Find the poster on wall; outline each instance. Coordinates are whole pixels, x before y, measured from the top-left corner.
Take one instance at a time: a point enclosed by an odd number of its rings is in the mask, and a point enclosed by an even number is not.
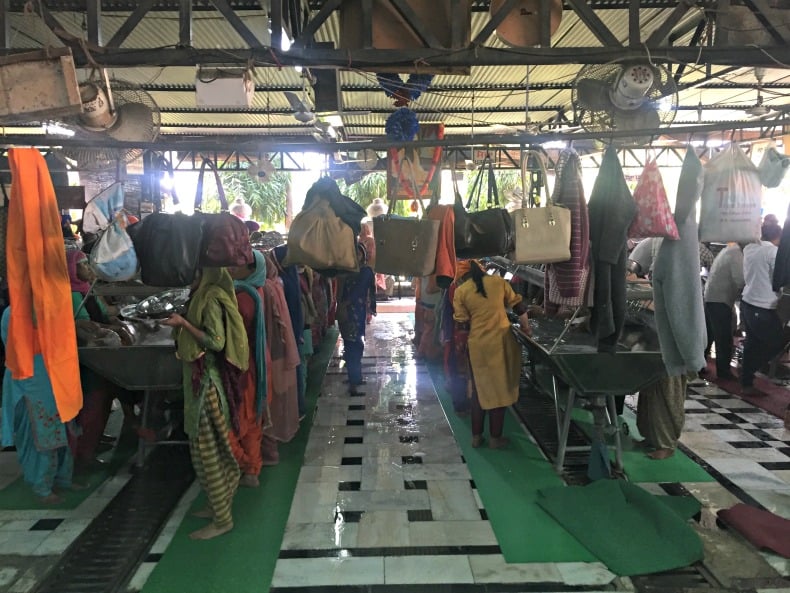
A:
[[[441,177],[439,173],[441,165],[442,146],[432,146],[417,148],[407,146],[402,148],[392,148],[388,151],[387,166],[387,191],[389,200],[414,200],[417,195],[423,200],[429,200],[433,195],[440,196],[440,182]],[[440,123],[421,123],[416,140],[442,140],[444,135],[444,126]]]

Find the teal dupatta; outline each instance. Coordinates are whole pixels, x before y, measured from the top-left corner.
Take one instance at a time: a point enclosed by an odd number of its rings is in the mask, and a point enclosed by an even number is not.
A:
[[[266,408],[267,382],[266,355],[265,357],[266,333],[263,305],[263,301],[257,289],[264,286],[267,275],[265,257],[260,251],[254,250],[255,268],[251,275],[242,280],[234,280],[234,286],[237,291],[243,291],[251,296],[255,304],[255,316],[254,320],[255,334],[254,353],[257,382],[256,389],[256,409],[259,419],[263,414]]]

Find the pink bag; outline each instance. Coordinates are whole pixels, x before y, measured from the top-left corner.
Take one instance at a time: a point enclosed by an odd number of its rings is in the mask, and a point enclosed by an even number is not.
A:
[[[657,163],[654,159],[649,159],[633,193],[633,198],[637,206],[637,213],[633,220],[628,232],[628,238],[662,237],[673,240],[679,240],[678,231]]]

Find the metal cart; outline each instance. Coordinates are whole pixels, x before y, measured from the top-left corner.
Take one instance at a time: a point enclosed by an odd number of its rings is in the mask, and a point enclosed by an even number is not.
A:
[[[613,432],[615,443],[615,472],[623,473],[621,436],[616,413],[615,397],[633,394],[666,375],[660,352],[623,350],[613,354],[597,352],[597,345],[593,336],[586,333],[568,331],[572,324],[546,318],[533,325],[533,336],[527,336],[517,326],[513,326],[513,332],[520,344],[528,351],[533,381],[537,384],[536,364],[548,370],[550,378],[549,385],[540,385],[553,399],[556,415],[558,446],[555,468],[560,473],[563,469],[566,452],[583,449],[579,447],[569,448],[567,443],[574,406],[581,397],[593,413],[596,429],[602,437],[605,432]],[[565,390],[560,388],[559,381],[567,385],[567,398],[562,398]]]
[[[182,385],[182,365],[175,355],[175,346],[171,344],[135,345],[117,348],[95,347],[79,347],[78,351],[80,363],[111,382],[127,390],[144,392],[141,425],[143,429],[147,428],[148,417],[152,395],[156,392],[180,389]],[[150,445],[142,436],[139,440],[136,462],[138,467],[143,465],[146,448]],[[183,445],[186,441],[174,440],[165,440],[154,443],[158,445]]]

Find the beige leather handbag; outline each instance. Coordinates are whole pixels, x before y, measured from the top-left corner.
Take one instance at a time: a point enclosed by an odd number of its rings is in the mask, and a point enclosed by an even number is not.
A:
[[[570,259],[571,220],[570,209],[553,204],[549,190],[545,162],[545,155],[537,151],[525,151],[521,153],[522,208],[510,213],[515,231],[515,248],[510,258],[515,264],[533,264],[562,262]],[[545,207],[528,207],[526,174],[528,161],[531,155],[538,164],[541,170],[546,196]]]

